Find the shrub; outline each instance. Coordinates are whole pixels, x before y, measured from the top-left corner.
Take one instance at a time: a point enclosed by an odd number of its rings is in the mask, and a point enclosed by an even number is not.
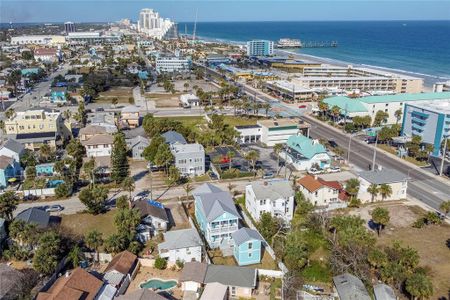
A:
[[[361,204],[361,201],[360,200],[356,198],[352,198],[348,205],[350,207],[354,207],[358,208]]]
[[[158,257],[155,260],[154,267],[160,270],[166,269],[167,265],[167,261],[164,258]]]
[[[59,184],[55,189],[55,194],[57,198],[66,198],[70,196],[72,191],[72,186],[69,184],[64,182],[64,183]]]
[[[182,261],[178,259],[176,261],[176,266],[180,269],[182,269],[184,266],[184,261]]]
[[[414,222],[412,226],[415,228],[422,228],[426,225],[425,224],[426,221],[424,217],[421,217],[419,218]]]

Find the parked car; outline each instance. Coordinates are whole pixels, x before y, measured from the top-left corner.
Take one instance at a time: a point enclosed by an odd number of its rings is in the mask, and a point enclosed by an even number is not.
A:
[[[335,140],[332,140],[332,139],[328,141],[328,143],[330,146],[330,147],[334,148],[338,147],[338,145]]]
[[[322,173],[322,170],[314,168],[310,168],[307,172],[308,174],[313,175],[317,175]]]
[[[337,166],[332,166],[334,167],[330,167],[328,171],[331,173],[334,173],[341,172],[341,168]]]
[[[367,137],[363,140],[368,144],[372,144],[376,142],[376,137],[370,136]]]
[[[218,176],[213,172],[211,172],[210,171],[209,176],[212,180],[218,180]]]
[[[299,105],[298,108],[301,109],[306,109],[307,107],[307,106],[303,104],[304,105]]]
[[[63,206],[59,205],[49,205],[51,206],[46,206],[45,209],[46,212],[58,212],[63,210],[64,208]]]
[[[266,172],[268,173],[263,173],[265,174],[261,177],[264,179],[270,179],[274,177],[274,173],[270,172]]]

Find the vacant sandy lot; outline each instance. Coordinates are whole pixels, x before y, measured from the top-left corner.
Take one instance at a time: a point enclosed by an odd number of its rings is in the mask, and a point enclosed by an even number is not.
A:
[[[377,203],[357,209],[351,211],[352,214],[358,214],[368,222],[370,219],[370,213],[375,207],[380,206],[387,208],[390,214],[390,222],[386,229],[383,231],[378,239],[378,245],[383,246],[391,245],[395,241],[400,241],[402,245],[409,246],[417,250],[421,258],[420,265],[431,270],[430,274],[433,280],[434,294],[431,299],[448,299],[450,290],[450,250],[448,244],[450,240],[450,225],[446,224],[442,225],[430,225],[420,229],[413,228],[412,225],[416,219],[426,212],[417,206],[411,205],[407,202],[395,201],[396,202]]]

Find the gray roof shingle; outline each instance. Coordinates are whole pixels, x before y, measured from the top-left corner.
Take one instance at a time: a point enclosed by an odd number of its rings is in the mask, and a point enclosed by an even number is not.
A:
[[[360,172],[358,175],[362,178],[373,184],[388,184],[393,183],[402,182],[407,180],[407,175],[396,170],[392,169],[381,169],[383,170],[366,171]]]
[[[291,197],[295,195],[295,193],[291,186],[289,181],[285,180],[272,180],[268,181],[253,182],[251,185],[257,199],[269,199],[274,200],[282,198],[287,198]]]
[[[15,219],[21,220],[27,223],[35,224],[39,227],[43,228],[47,227],[49,223],[50,217],[49,213],[43,210],[38,208],[33,207],[25,210],[21,212],[17,215]]]
[[[121,295],[116,298],[118,300],[167,300],[166,298],[160,295],[155,292],[148,289],[139,289],[137,290],[132,292],[125,295]]]
[[[251,268],[243,267],[232,266],[218,265],[214,265],[210,264],[208,266],[204,282],[205,283],[217,282],[229,286],[234,286],[252,288],[256,287],[256,270]]]
[[[149,203],[149,200],[142,200],[134,202],[133,207],[139,209],[140,213],[141,213],[141,217],[145,217],[149,215],[158,218],[167,222],[169,222],[169,217],[168,219],[167,213],[164,207],[158,207]]]
[[[214,193],[223,192],[223,190],[216,186],[212,184],[208,183],[205,183],[193,190],[192,195],[199,195],[203,194]]]
[[[235,245],[239,246],[240,245],[245,242],[252,240],[258,240],[263,241],[263,239],[259,232],[253,229],[252,229],[244,227],[232,233],[232,238],[234,241]]]
[[[189,281],[193,281],[199,283],[204,283],[206,274],[208,268],[208,264],[199,262],[188,262],[184,264],[183,270],[179,280],[182,282]]]
[[[371,299],[362,281],[357,277],[349,273],[345,273],[340,275],[333,277],[333,281],[339,296],[341,300],[371,300]]]
[[[4,143],[3,147],[8,149],[14,152],[19,154],[25,149],[23,145],[15,140],[13,139],[9,139]]]
[[[219,192],[204,194],[196,195],[198,200],[200,201],[200,206],[208,222],[210,222],[214,220],[226,212],[239,218],[241,218],[236,208],[233,200],[229,192]]]
[[[179,142],[177,143],[185,144],[187,143],[184,137],[179,133],[175,131],[168,131],[164,133],[163,132],[162,136],[165,140],[167,144],[173,144]]]
[[[385,284],[378,284],[374,286],[374,290],[375,300],[396,300],[397,298],[393,289],[389,286]]]
[[[158,247],[159,250],[170,250],[184,248],[199,246],[203,244],[201,239],[198,233],[195,229],[191,228],[192,229],[183,229],[179,230],[171,231],[164,233],[164,239],[165,241],[159,244]]]

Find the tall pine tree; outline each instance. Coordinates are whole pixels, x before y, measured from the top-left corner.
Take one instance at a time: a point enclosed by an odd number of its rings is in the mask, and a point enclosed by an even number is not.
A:
[[[111,162],[112,166],[111,177],[116,183],[120,183],[128,176],[129,172],[129,166],[127,158],[127,148],[124,135],[121,131],[115,134],[111,156]]]

